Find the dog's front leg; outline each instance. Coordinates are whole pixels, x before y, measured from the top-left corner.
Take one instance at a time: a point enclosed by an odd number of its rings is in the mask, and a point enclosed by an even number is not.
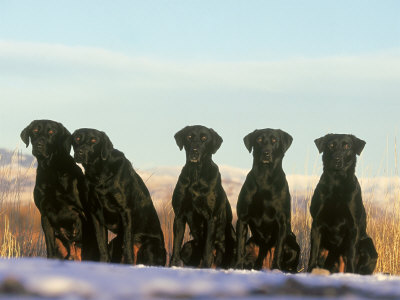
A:
[[[41,223],[43,231],[45,236],[45,240],[47,253],[47,258],[57,258],[55,247],[55,234],[54,230],[49,221],[48,217],[42,215],[41,218]]]
[[[273,259],[273,261],[272,268],[282,270],[282,266],[283,247],[285,240],[287,232],[286,217],[282,215],[279,219],[278,222],[279,225],[278,234],[275,252]]]
[[[205,245],[203,258],[202,265],[201,267],[205,268],[209,268],[212,266],[214,257],[213,252],[213,251],[215,247],[215,239],[216,221],[217,223],[216,217],[211,216],[207,223],[207,232],[206,241]]]
[[[175,215],[173,227],[173,247],[172,256],[170,262],[170,266],[180,266],[181,264],[180,252],[182,244],[185,231],[185,227],[186,223],[184,218],[183,216]]]
[[[352,229],[350,233],[349,240],[349,247],[346,254],[347,260],[345,266],[345,272],[350,273],[354,273],[355,271],[355,259],[356,253],[357,243],[356,243],[358,235],[356,229]]]
[[[236,263],[235,267],[239,269],[243,269],[243,265],[244,253],[245,245],[248,232],[248,225],[245,221],[238,218],[236,226],[237,244],[237,252]]]
[[[108,248],[108,243],[107,230],[99,220],[100,218],[103,219],[103,214],[101,210],[98,214],[98,216],[94,214],[91,214],[91,218],[93,223],[97,243],[99,252],[99,261],[102,262],[109,262],[110,260]]]
[[[311,235],[310,237],[311,241],[310,252],[310,256],[308,266],[308,272],[311,272],[314,268],[318,267],[317,266],[318,257],[320,252],[321,234],[320,231],[315,224],[312,224]]]
[[[129,264],[133,264],[134,262],[133,246],[132,239],[132,223],[131,210],[127,208],[125,208],[120,212],[121,216],[123,231],[123,258],[122,263]]]

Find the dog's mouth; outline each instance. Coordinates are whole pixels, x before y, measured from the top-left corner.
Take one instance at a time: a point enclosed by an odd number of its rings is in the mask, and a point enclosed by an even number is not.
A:
[[[32,154],[37,158],[43,158],[45,159],[50,157],[50,155],[47,151],[47,148],[43,145],[37,145],[32,148]]]
[[[343,163],[336,163],[335,166],[336,169],[342,169],[343,167]]]
[[[87,156],[83,153],[79,152],[75,152],[74,155],[74,159],[76,163],[85,164],[87,163]]]
[[[190,151],[189,158],[188,156],[190,162],[194,163],[198,163],[200,160],[200,155],[198,151],[192,151],[191,153]]]
[[[339,170],[343,169],[344,165],[344,163],[342,159],[336,159],[334,162],[334,168],[338,170]]]
[[[272,162],[272,157],[270,153],[263,153],[261,157],[261,162],[264,164],[271,164]]]

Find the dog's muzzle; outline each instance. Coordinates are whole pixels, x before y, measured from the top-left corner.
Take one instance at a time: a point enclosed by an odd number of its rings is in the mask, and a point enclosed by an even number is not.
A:
[[[261,162],[264,164],[268,164],[272,163],[272,156],[270,152],[263,152],[261,156]]]
[[[200,158],[200,154],[197,149],[192,149],[189,154],[189,161],[195,163],[199,162]]]
[[[86,153],[82,150],[77,150],[74,154],[74,160],[78,163],[87,163],[87,157]]]
[[[339,157],[335,157],[334,160],[334,165],[336,169],[342,169],[344,165],[344,161],[343,158]]]
[[[36,143],[35,143],[32,148],[32,153],[35,157],[39,157],[48,158],[49,156],[49,154],[47,152],[47,148],[45,143],[41,141],[40,141]]]

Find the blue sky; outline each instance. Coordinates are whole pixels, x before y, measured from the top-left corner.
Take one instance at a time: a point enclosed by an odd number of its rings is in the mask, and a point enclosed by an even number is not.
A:
[[[178,151],[173,134],[188,124],[201,124],[214,128],[225,140],[215,157],[216,163],[245,168],[250,168],[252,158],[243,145],[243,136],[257,128],[280,128],[293,135],[294,141],[285,158],[286,173],[311,173],[315,163],[318,173],[320,160],[313,140],[327,133],[353,133],[367,142],[358,171],[365,175],[383,174],[385,167],[394,168],[394,139],[399,136],[400,86],[400,2],[394,1],[94,1],[1,1],[0,6],[0,100],[1,136],[0,147],[13,148],[20,146],[19,133],[32,119],[50,118],[61,122],[71,131],[81,127],[91,127],[106,131],[116,147],[124,152],[137,168],[184,164],[184,154]]]

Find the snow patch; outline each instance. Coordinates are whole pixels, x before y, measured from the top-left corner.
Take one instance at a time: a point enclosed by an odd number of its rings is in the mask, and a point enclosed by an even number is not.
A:
[[[202,269],[180,268],[168,268],[137,266],[132,266],[86,262],[79,263],[54,260],[48,260],[41,258],[24,258],[22,259],[0,259],[0,298],[29,299],[94,299],[99,300],[118,299],[188,299],[223,298],[246,299],[320,299],[324,298],[335,299],[400,299],[400,277],[379,274],[371,276],[365,276],[350,274],[318,275],[308,274],[286,274],[276,271],[269,272],[259,271],[227,270],[222,271]]]

